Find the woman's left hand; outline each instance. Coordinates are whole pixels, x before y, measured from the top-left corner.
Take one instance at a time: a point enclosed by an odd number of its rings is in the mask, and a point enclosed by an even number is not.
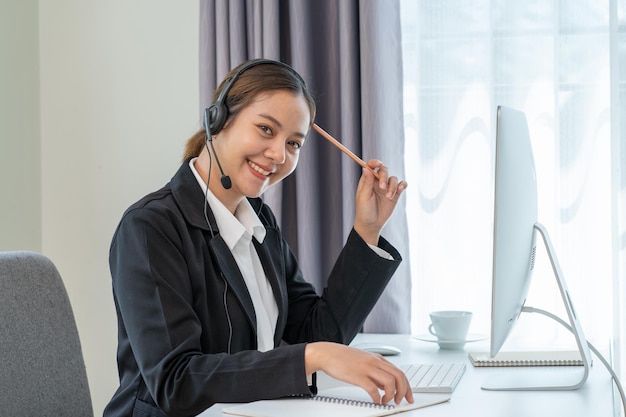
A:
[[[388,167],[378,160],[370,160],[366,163],[371,169],[376,171],[379,177],[378,180],[370,169],[364,169],[357,187],[356,196],[356,214],[354,224],[355,231],[368,243],[377,246],[381,230],[388,220],[393,212],[400,197],[408,185],[405,180],[400,180],[394,176],[389,176]]]

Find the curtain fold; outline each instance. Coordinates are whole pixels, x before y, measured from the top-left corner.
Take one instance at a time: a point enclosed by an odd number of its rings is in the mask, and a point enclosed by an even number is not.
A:
[[[264,58],[280,60],[291,65],[303,76],[315,95],[318,108],[317,123],[363,159],[377,158],[385,162],[398,177],[404,178],[402,91],[402,60],[400,42],[400,10],[398,1],[350,0],[281,1],[277,0],[236,1],[218,0],[200,0],[200,113],[211,104],[213,92],[219,82],[232,67],[247,59]],[[298,258],[305,277],[320,291],[353,224],[354,210],[354,196],[361,168],[313,131],[303,149],[297,170],[290,177],[264,194],[264,199],[276,214],[282,231]],[[405,260],[363,327],[366,332],[409,332],[411,286],[404,198],[382,233],[395,245]]]
[[[362,88],[361,109],[362,118],[363,154],[378,158],[388,163],[394,171],[404,175],[404,139],[403,84],[401,28],[399,5],[390,8],[390,2],[373,0],[360,2],[360,39]],[[410,333],[411,309],[411,280],[408,244],[409,240],[406,221],[392,221],[386,226],[385,235],[400,248],[404,260],[396,274],[400,278],[391,281],[381,299],[366,322],[365,330],[375,332],[388,328],[393,321],[395,331],[406,333]],[[395,219],[406,219],[407,215],[404,204],[406,197],[406,193],[394,213]]]

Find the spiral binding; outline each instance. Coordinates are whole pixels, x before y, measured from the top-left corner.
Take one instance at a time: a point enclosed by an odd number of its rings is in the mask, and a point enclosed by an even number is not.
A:
[[[391,404],[379,404],[372,402],[357,400],[348,399],[326,396],[320,395],[322,396],[315,396],[309,397],[311,400],[324,402],[334,404],[340,404],[344,405],[361,407],[374,409],[389,410],[395,409],[395,406]]]

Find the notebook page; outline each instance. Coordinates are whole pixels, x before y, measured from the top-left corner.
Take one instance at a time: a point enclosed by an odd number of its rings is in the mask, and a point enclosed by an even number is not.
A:
[[[265,400],[224,408],[222,413],[248,417],[297,417],[320,416],[367,417],[386,416],[445,402],[451,398],[449,394],[414,394],[415,401],[411,404],[405,400],[397,406],[392,402],[387,407],[374,404],[368,394],[362,388],[350,386],[322,390],[316,397],[290,398],[271,400]]]

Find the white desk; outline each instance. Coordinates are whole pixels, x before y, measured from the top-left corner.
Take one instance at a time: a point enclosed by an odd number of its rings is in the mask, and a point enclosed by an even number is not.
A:
[[[474,368],[467,357],[467,351],[488,351],[488,342],[479,342],[467,344],[463,350],[440,350],[437,344],[420,341],[408,335],[359,334],[352,343],[380,342],[402,348],[402,355],[386,357],[393,363],[462,362],[467,363],[467,368],[450,401],[446,403],[400,414],[404,416],[436,417],[461,416],[501,417],[535,417],[542,416],[557,417],[561,416],[574,417],[605,417],[614,416],[613,385],[609,374],[600,361],[595,358],[589,378],[581,389],[570,391],[532,391],[526,392],[496,391],[486,391],[481,389],[481,384],[488,375],[499,372],[524,372],[524,368]],[[330,388],[342,383],[320,372],[318,376],[318,389]],[[215,417],[222,416],[221,405],[217,405],[203,412],[200,417]],[[546,367],[545,372],[552,372],[552,368]],[[616,415],[621,412],[618,407]]]

